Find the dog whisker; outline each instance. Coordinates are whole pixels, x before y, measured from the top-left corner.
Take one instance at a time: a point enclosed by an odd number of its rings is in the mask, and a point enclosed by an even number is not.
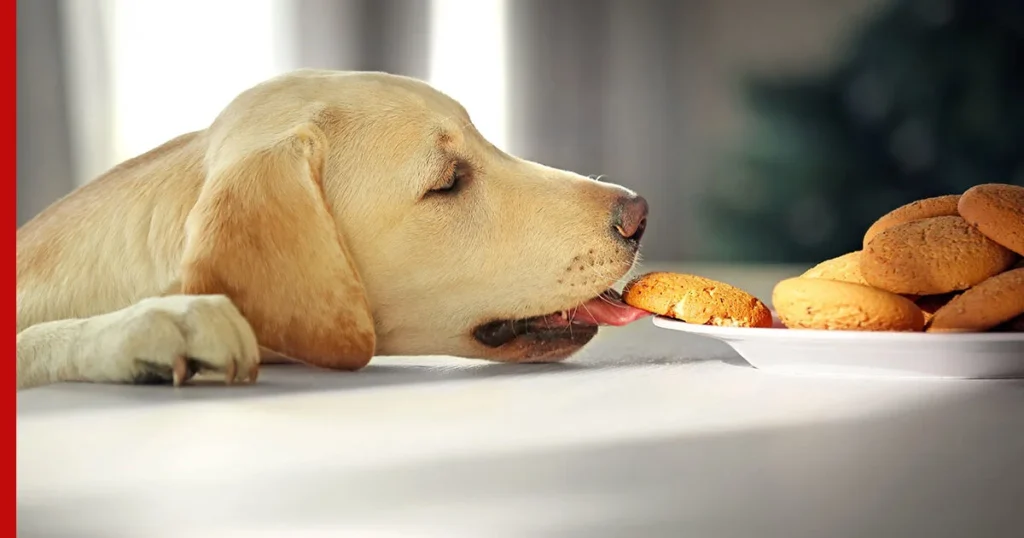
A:
[[[609,271],[595,269],[593,272],[597,277],[604,281],[610,282],[609,286],[613,286],[619,283],[619,281],[622,279]]]
[[[588,307],[584,304],[580,306],[584,307],[583,308],[591,317],[592,318],[594,317],[592,313],[590,312]]]
[[[638,253],[633,265],[627,273],[617,278],[612,275],[609,270],[596,266],[590,266],[590,270],[592,274],[603,280],[612,281],[609,288],[618,288],[626,283],[640,270],[641,262],[641,255]],[[614,301],[603,295],[599,295],[598,299],[611,306],[622,308],[623,306],[620,302]]]
[[[597,267],[598,266],[593,266],[590,268],[593,275],[604,281],[610,281],[611,283],[608,287],[615,287],[622,283],[623,277],[616,277],[610,270]]]

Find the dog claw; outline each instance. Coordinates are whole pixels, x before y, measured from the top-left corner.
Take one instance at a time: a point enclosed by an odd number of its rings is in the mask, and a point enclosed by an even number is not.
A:
[[[227,363],[225,377],[225,383],[228,385],[234,384],[236,377],[237,371],[237,367],[236,362],[232,360]]]
[[[187,379],[188,373],[188,366],[187,361],[184,356],[179,356],[174,359],[172,367],[173,386],[178,387]]]

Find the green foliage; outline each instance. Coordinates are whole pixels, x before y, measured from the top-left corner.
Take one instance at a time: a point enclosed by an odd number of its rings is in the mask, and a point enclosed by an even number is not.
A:
[[[702,253],[706,258],[734,261],[812,263],[860,248],[863,233],[874,220],[894,207],[920,198],[961,192],[976,184],[990,182],[1024,184],[1024,0],[897,0],[864,21],[850,42],[845,58],[826,72],[795,78],[752,77],[743,88],[752,123],[735,150],[725,157],[702,203],[702,227],[713,232]]]

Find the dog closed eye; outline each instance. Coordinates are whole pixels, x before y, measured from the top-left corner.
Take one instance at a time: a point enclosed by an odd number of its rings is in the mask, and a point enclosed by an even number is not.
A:
[[[426,196],[450,196],[459,192],[469,175],[469,168],[465,163],[459,162],[453,162],[450,166],[445,169],[442,182],[431,188],[426,194]]]

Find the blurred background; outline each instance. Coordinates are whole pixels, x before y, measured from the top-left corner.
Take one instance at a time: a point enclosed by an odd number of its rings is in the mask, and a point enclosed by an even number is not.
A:
[[[1024,0],[18,0],[18,226],[53,201],[120,162],[187,131],[204,128],[237,93],[269,77],[297,67],[389,71],[425,79],[464,103],[484,135],[511,153],[584,174],[599,175],[643,193],[653,206],[644,249],[648,261],[811,263],[859,248],[863,231],[881,214],[903,203],[928,196],[958,192],[983,181],[1024,184]]]

